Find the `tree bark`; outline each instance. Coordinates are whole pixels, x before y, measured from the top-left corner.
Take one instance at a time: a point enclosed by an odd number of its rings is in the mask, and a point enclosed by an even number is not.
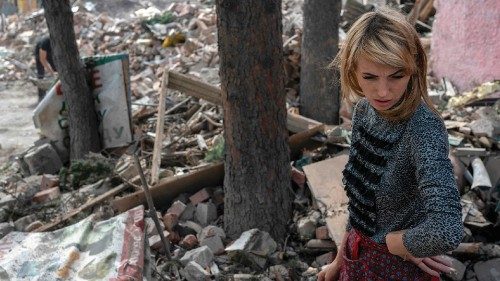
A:
[[[45,0],[41,3],[45,11],[45,16],[50,35],[53,54],[56,66],[62,86],[63,94],[68,107],[70,138],[70,156],[71,160],[80,159],[89,152],[97,152],[101,149],[100,139],[98,133],[98,122],[97,115],[95,111],[94,100],[89,87],[86,81],[84,64],[80,59],[75,37],[73,19],[73,15],[69,0]]]
[[[224,189],[225,195],[224,223],[227,235],[234,238],[244,231],[255,228],[269,232],[276,240],[283,241],[287,232],[287,224],[291,217],[291,196],[290,192],[291,174],[289,163],[289,148],[287,142],[286,119],[286,97],[284,87],[281,0],[216,0],[221,85],[224,114],[224,133],[226,144]]]
[[[301,52],[300,103],[300,111],[301,115],[308,117],[327,124],[339,124],[339,86],[337,74],[333,71],[327,69],[328,64],[332,61],[338,51],[338,30],[340,18],[341,5],[341,1],[305,0],[303,8],[303,34]]]

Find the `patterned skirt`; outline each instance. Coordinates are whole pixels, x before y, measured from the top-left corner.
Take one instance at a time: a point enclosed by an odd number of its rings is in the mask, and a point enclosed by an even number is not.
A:
[[[384,244],[378,244],[353,228],[348,234],[343,263],[340,270],[339,281],[386,281],[390,280],[399,281],[431,281],[440,280],[439,277],[434,277],[423,271],[411,262],[405,261],[398,256],[392,255]]]

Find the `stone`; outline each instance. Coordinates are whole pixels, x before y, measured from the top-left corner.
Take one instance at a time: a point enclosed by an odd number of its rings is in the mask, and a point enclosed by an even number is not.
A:
[[[51,201],[60,197],[61,195],[60,191],[58,186],[44,190],[41,191],[35,194],[35,195],[32,199],[33,202],[38,203],[45,203]]]
[[[206,202],[208,203],[199,203],[196,208],[196,215],[195,213],[196,221],[199,223],[203,226],[205,226],[209,224],[217,219],[217,209],[215,205],[211,202]]]
[[[145,228],[146,236],[149,237],[154,236],[152,235],[157,235],[159,234],[154,222],[152,218],[148,217],[145,217]],[[163,229],[165,229],[164,225],[162,220],[159,220],[160,226]]]
[[[330,240],[310,239],[306,244],[307,249],[308,248],[315,249],[321,249],[331,251],[336,249],[336,243]]]
[[[297,225],[297,231],[299,235],[302,239],[310,239],[314,237],[316,229],[316,225],[315,221],[311,218],[310,217],[306,217],[298,220]]]
[[[37,220],[36,215],[32,214],[33,215],[30,215],[20,218],[14,222],[15,229],[18,231],[25,231],[26,227]]]
[[[452,268],[456,269],[455,270],[454,272],[450,273],[445,273],[445,275],[449,278],[454,281],[461,281],[465,275],[466,267],[463,263],[456,259],[450,256],[446,256],[448,259],[452,261]]]
[[[7,208],[3,207],[4,208],[0,208],[0,223],[6,222],[9,218],[9,212]]]
[[[238,274],[234,274],[232,280],[237,281],[248,281],[259,280],[259,278],[251,274],[244,274],[240,273]]]
[[[197,263],[193,261],[190,261],[184,268],[181,272],[185,279],[189,281],[209,280],[210,275],[202,266]]]
[[[195,235],[190,234],[186,236],[185,236],[179,244],[182,247],[186,249],[190,250],[194,248],[198,245],[198,240]]]
[[[185,254],[180,260],[180,261],[183,265],[187,265],[188,263],[193,261],[197,263],[204,268],[208,267],[213,262],[214,256],[211,250],[206,246],[201,246],[201,247],[191,250],[185,253]]]
[[[168,231],[172,231],[174,228],[178,223],[178,217],[176,214],[172,213],[166,213],[163,217],[163,222],[165,227]]]
[[[59,185],[59,177],[55,175],[45,174],[42,177],[40,185],[40,189],[43,190],[49,189],[55,187]]]
[[[315,262],[317,263],[318,267],[323,267],[321,266],[326,265],[330,263],[334,260],[334,256],[332,252],[328,252],[330,253],[326,253],[317,257],[316,256]]]
[[[269,256],[277,250],[277,244],[267,232],[256,229],[252,229],[242,233],[239,238],[226,248],[226,251],[231,260],[235,261],[257,268],[263,269]]]
[[[473,134],[478,137],[486,136],[492,138],[494,129],[493,124],[491,121],[485,118],[483,118],[476,120],[472,121],[469,125],[471,129]]]
[[[205,237],[200,243],[201,246],[208,246],[215,255],[219,255],[224,253],[225,249],[222,241],[220,237],[216,235],[215,236]]]
[[[56,151],[50,144],[46,143],[29,151],[24,157],[24,160],[28,166],[31,175],[48,174],[55,174],[59,171],[62,166],[62,163]]]
[[[205,201],[209,199],[210,197],[210,195],[207,189],[208,188],[204,188],[194,194],[190,197],[189,196],[190,201],[193,205],[197,205],[197,204]]]
[[[476,273],[476,277],[478,281],[496,281],[500,280],[500,258],[496,258],[490,260],[478,262],[474,265],[474,272]]]
[[[175,214],[178,218],[180,217],[186,208],[186,205],[180,201],[175,201],[167,211],[167,213]]]
[[[218,236],[222,239],[226,239],[226,235],[223,229],[219,227],[211,225],[209,225],[202,229],[198,236],[198,240],[202,241],[203,240],[208,237],[217,236]]]
[[[14,226],[10,223],[8,222],[4,222],[6,223],[0,223],[0,239],[1,239],[9,233],[15,230]]]
[[[184,221],[190,221],[194,220],[194,218],[196,210],[196,206],[191,203],[187,203],[189,204],[186,204],[186,207],[182,213],[179,218],[179,220]]]
[[[323,226],[316,228],[316,239],[326,240],[330,239],[329,234],[329,232],[327,226]]]
[[[2,195],[2,198],[0,200],[0,207],[8,206],[16,202],[16,199],[10,194],[8,194],[4,196],[3,195],[1,192],[0,195]]]
[[[215,262],[211,264],[210,271],[211,275],[215,276],[216,277],[220,275],[220,271],[216,263]]]

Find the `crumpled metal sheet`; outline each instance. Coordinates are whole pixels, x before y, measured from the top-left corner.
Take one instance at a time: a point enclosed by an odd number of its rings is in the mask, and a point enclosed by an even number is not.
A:
[[[144,263],[144,206],[139,206],[105,221],[95,222],[91,216],[73,225],[52,232],[36,233],[12,232],[0,240],[0,280],[42,280],[46,281],[53,280],[142,280]]]

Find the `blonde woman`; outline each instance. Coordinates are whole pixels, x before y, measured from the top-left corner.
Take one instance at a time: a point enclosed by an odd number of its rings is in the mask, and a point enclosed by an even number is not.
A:
[[[457,247],[462,238],[461,206],[451,164],[448,158],[448,144],[447,133],[442,120],[429,99],[426,90],[427,59],[416,32],[401,14],[391,10],[382,9],[365,14],[353,24],[341,49],[333,64],[339,68],[343,98],[362,97],[355,107],[353,116],[352,141],[348,163],[343,173],[345,189],[349,199],[349,220],[345,236],[338,248],[336,259],[318,274],[318,280],[439,280],[439,273],[452,271],[451,263],[441,255]]]

